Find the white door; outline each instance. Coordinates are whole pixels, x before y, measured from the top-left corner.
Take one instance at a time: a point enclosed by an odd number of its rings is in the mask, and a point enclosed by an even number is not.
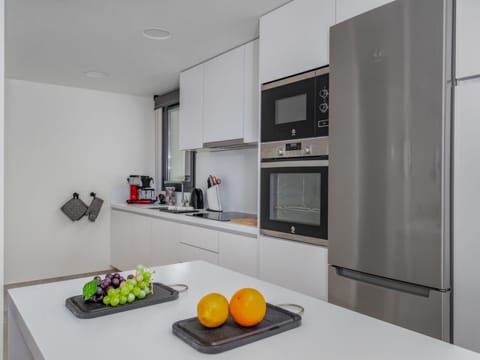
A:
[[[244,102],[244,69],[245,47],[241,46],[215,58],[205,63],[204,92],[203,141],[205,143],[243,138]]]
[[[151,219],[152,224],[151,233],[150,256],[150,266],[159,266],[177,263],[179,261],[178,246],[180,239],[181,228],[182,224],[170,221],[159,219]]]
[[[257,270],[257,238],[222,232],[219,232],[219,265],[254,277],[258,277]]]
[[[480,0],[456,0],[457,7],[456,32],[456,77],[459,78],[480,75],[480,48],[479,44],[480,24]]]
[[[190,150],[202,148],[203,107],[204,81],[204,68],[202,64],[185,71],[180,74],[180,89],[179,136],[179,146],[180,150]]]

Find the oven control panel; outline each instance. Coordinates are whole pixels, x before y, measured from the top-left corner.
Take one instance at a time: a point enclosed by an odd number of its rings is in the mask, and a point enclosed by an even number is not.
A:
[[[290,158],[301,157],[328,156],[328,138],[324,137],[325,138],[315,138],[292,141],[288,141],[265,143],[261,143],[261,159],[268,159]]]

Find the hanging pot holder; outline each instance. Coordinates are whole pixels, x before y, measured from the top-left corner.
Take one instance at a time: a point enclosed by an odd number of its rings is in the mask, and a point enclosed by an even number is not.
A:
[[[86,204],[80,199],[79,200],[79,195],[78,193],[74,193],[72,199],[71,199],[64,204],[61,208],[62,212],[73,221],[77,221],[81,219],[86,213],[88,208]]]
[[[94,222],[98,216],[104,201],[101,199],[96,197],[96,194],[92,192],[92,193],[89,195],[93,197],[93,200],[92,200],[90,205],[87,210],[86,214],[88,217],[89,221]]]

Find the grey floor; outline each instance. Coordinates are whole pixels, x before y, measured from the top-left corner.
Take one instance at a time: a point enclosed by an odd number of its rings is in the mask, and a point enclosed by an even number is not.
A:
[[[4,324],[3,329],[4,333],[3,340],[3,359],[7,360],[8,354],[7,348],[8,346],[8,306],[7,291],[10,289],[28,286],[55,282],[69,280],[78,278],[87,277],[106,274],[114,271],[118,271],[118,269],[113,268],[107,270],[92,272],[59,277],[25,282],[10,284],[4,286]]]

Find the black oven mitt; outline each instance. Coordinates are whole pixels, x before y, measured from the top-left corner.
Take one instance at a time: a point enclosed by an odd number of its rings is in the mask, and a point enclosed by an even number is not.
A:
[[[68,200],[61,208],[62,212],[73,221],[77,221],[79,220],[86,214],[87,210],[87,206],[80,198],[79,200],[79,195],[78,193],[74,193],[72,199]]]
[[[98,216],[104,201],[101,199],[96,197],[96,194],[92,192],[90,195],[94,198],[93,199],[90,204],[90,205],[87,210],[86,214],[88,217],[89,221],[94,222]]]

